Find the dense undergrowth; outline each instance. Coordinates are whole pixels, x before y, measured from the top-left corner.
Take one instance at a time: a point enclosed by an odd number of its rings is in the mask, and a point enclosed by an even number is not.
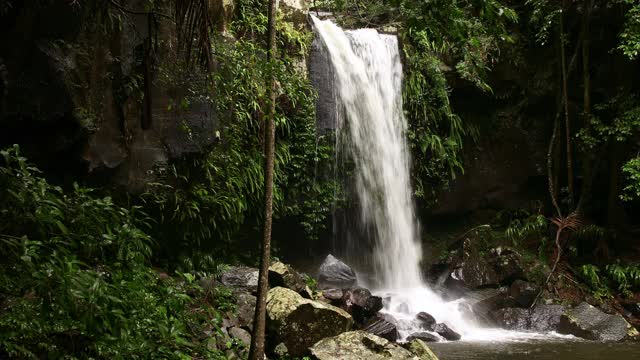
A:
[[[188,158],[175,159],[165,176],[149,186],[142,199],[151,216],[158,222],[153,235],[164,247],[164,251],[173,263],[177,253],[187,262],[199,253],[217,252],[220,257],[251,262],[255,259],[250,250],[257,249],[262,212],[264,180],[263,165],[263,118],[267,100],[265,87],[270,69],[274,68],[278,83],[278,92],[275,117],[277,142],[275,155],[274,212],[275,223],[285,222],[290,234],[300,234],[313,243],[326,227],[331,205],[340,193],[335,179],[327,175],[332,173],[333,140],[331,134],[316,134],[315,109],[316,93],[300,64],[311,43],[311,32],[283,20],[283,13],[278,14],[277,36],[279,55],[278,60],[270,65],[266,60],[267,2],[245,0],[236,2],[236,11],[226,35],[213,34],[213,51],[214,71],[208,75],[209,82],[204,84],[187,80],[192,73],[178,57],[160,69],[162,85],[171,88],[187,88],[188,97],[174,99],[175,107],[188,109],[191,103],[208,102],[217,114],[217,143]],[[238,252],[237,246],[243,238],[252,244]],[[199,269],[198,261],[191,261],[191,266],[182,266],[184,270]],[[286,246],[276,240],[275,247]]]
[[[136,207],[124,208],[114,204],[112,200],[96,191],[76,185],[71,191],[65,191],[47,182],[15,148],[2,151],[3,162],[0,168],[0,212],[2,219],[0,229],[0,356],[47,358],[74,358],[75,354],[90,358],[225,358],[215,347],[207,347],[207,334],[215,334],[220,312],[228,310],[231,305],[228,295],[219,288],[204,290],[194,282],[194,275],[184,274],[176,279],[161,275],[150,266],[152,239],[145,233],[149,219]]]

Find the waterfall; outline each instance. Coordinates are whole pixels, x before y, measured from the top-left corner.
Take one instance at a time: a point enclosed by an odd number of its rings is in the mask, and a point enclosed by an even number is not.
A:
[[[445,302],[425,285],[421,275],[420,264],[422,252],[412,196],[410,177],[410,155],[406,138],[407,126],[402,107],[402,67],[397,36],[380,34],[372,29],[344,31],[331,21],[322,21],[312,16],[317,38],[322,44],[331,70],[326,72],[333,75],[332,83],[337,89],[330,89],[337,108],[328,115],[336,118],[337,132],[344,132],[347,140],[343,146],[354,163],[355,188],[360,207],[361,222],[370,230],[375,239],[372,257],[377,285],[375,292],[388,299],[384,311],[394,316],[398,322],[398,329],[403,339],[420,328],[415,315],[421,311],[427,311],[440,322],[445,322],[463,334],[473,326],[464,319],[459,308],[459,302]]]
[[[445,323],[462,335],[463,340],[493,341],[498,340],[504,341],[534,338],[539,334],[482,328],[466,317],[472,310],[467,300],[445,301],[428,287],[421,277],[420,263],[422,255],[419,229],[416,219],[410,180],[410,155],[406,138],[407,126],[402,107],[402,67],[397,36],[380,34],[373,29],[364,29],[345,31],[329,20],[322,21],[312,16],[317,41],[321,42],[322,58],[326,63],[320,65],[323,78],[320,87],[331,97],[322,99],[323,110],[334,123],[337,133],[345,136],[344,144],[336,143],[336,149],[344,148],[354,165],[355,190],[359,204],[361,223],[375,239],[372,257],[376,281],[374,292],[385,299],[385,306],[382,312],[391,315],[395,320],[401,341],[415,332],[423,331],[416,316],[419,312],[426,312],[432,315],[438,323]],[[364,249],[358,256],[366,256]]]
[[[365,29],[345,32],[331,22],[316,20],[315,25],[329,52],[337,79],[337,95],[344,110],[345,127],[349,141],[346,145],[355,165],[355,176],[357,195],[361,208],[362,222],[372,228],[375,239],[374,260],[376,276],[385,287],[416,287],[422,285],[420,265],[422,251],[417,239],[417,226],[414,213],[409,174],[409,153],[406,141],[406,124],[402,108],[402,69],[396,36],[378,34],[375,30]]]

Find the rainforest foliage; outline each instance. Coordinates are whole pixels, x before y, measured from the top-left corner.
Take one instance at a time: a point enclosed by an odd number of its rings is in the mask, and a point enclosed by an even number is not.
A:
[[[71,116],[87,133],[97,132],[105,107],[102,91],[108,81],[114,85],[114,102],[124,107],[129,101],[144,108],[151,97],[149,72],[155,84],[171,94],[165,111],[178,117],[197,106],[207,106],[215,114],[216,126],[208,136],[215,140],[203,146],[197,140],[197,130],[182,120],[180,128],[197,150],[170,160],[140,194],[130,194],[110,185],[93,189],[79,180],[65,187],[29,163],[17,146],[1,149],[0,181],[0,357],[58,358],[80,353],[93,358],[226,358],[216,341],[222,313],[233,310],[232,297],[223,287],[201,287],[198,280],[217,275],[223,261],[255,264],[264,199],[264,116],[268,103],[266,85],[271,71],[277,76],[274,224],[287,230],[274,237],[275,252],[297,241],[312,249],[331,227],[331,209],[340,205],[343,190],[334,177],[334,136],[316,132],[315,93],[304,66],[313,35],[307,26],[296,26],[279,13],[277,32],[278,60],[267,62],[267,0],[234,0],[233,11],[206,8],[211,1],[163,0],[128,1],[74,0],[55,5],[73,9],[76,38],[52,41],[51,52],[79,54],[65,65],[87,76],[68,79],[67,86],[82,91]],[[525,130],[548,135],[547,168],[543,170],[550,191],[534,210],[499,210],[492,225],[503,244],[525,249],[543,264],[561,263],[598,299],[633,296],[640,288],[637,248],[640,204],[640,90],[637,82],[640,45],[640,0],[430,0],[311,0],[313,10],[329,10],[343,27],[370,27],[399,34],[405,72],[403,95],[412,157],[412,174],[416,198],[423,209],[435,204],[440,191],[464,171],[466,157],[477,139],[490,135],[502,125],[499,115],[488,119],[471,115],[486,109],[455,107],[457,93],[517,104],[518,112],[535,95],[553,113],[538,122],[525,123]],[[112,57],[104,78],[90,76],[100,43],[128,46],[113,34],[131,30],[145,41],[130,51],[132,72],[123,74],[124,52]],[[15,11],[40,11],[56,1],[40,0],[24,1],[0,0],[0,18]],[[502,65],[521,78],[507,95],[493,93],[501,81],[492,71]],[[0,110],[8,84],[3,61],[0,57]],[[581,224],[561,232],[556,225],[571,217]],[[143,29],[133,26],[132,16],[145,16],[149,24]],[[243,347],[231,341],[222,348]]]

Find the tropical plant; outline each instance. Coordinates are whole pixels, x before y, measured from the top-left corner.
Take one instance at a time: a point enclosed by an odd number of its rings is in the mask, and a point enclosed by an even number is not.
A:
[[[3,220],[0,224],[0,297],[2,304],[0,311],[0,356],[35,358],[70,358],[79,354],[95,358],[183,358],[190,356],[217,359],[224,358],[217,349],[208,349],[199,336],[204,331],[218,331],[218,312],[211,304],[224,309],[229,301],[225,294],[218,291],[208,295],[193,280],[195,275],[185,274],[182,282],[160,277],[149,265],[152,241],[142,229],[147,228],[148,219],[137,207],[125,208],[115,205],[109,197],[98,195],[96,191],[76,185],[68,193],[42,178],[39,171],[28,163],[17,146],[0,152],[3,162],[0,168],[0,212]]]

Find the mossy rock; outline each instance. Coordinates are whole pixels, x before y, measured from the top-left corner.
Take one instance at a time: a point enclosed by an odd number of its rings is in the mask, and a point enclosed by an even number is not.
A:
[[[410,343],[411,349],[416,351],[413,352],[387,340],[364,331],[353,331],[341,334],[337,336],[321,340],[310,348],[312,358],[318,360],[342,359],[347,360],[382,360],[386,359],[409,360],[437,360],[437,358],[423,342],[417,341]]]
[[[276,287],[269,291],[267,297],[267,321],[270,336],[278,343],[283,343],[291,356],[303,356],[307,354],[310,346],[322,339],[334,336],[350,330],[353,324],[353,318],[345,311],[336,307],[316,301],[306,299],[294,291],[281,287]]]

